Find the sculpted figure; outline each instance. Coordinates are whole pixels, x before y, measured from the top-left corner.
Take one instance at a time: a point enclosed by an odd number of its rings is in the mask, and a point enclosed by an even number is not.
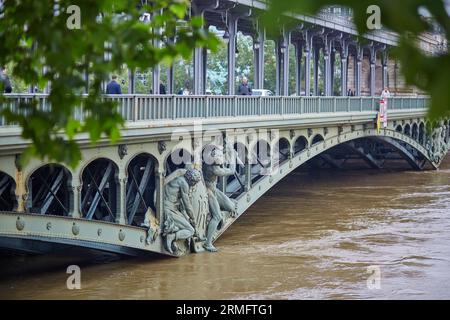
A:
[[[203,173],[208,196],[208,201],[211,218],[207,228],[206,237],[206,241],[204,247],[207,251],[216,252],[217,250],[212,243],[214,234],[216,231],[219,224],[222,220],[222,210],[230,212],[234,218],[236,214],[236,202],[227,197],[224,193],[217,188],[218,177],[225,177],[233,175],[236,170],[236,162],[232,160],[229,167],[224,166],[225,159],[222,151],[218,149],[214,149],[211,153],[212,164],[205,164],[203,168]],[[236,151],[233,149],[228,151],[227,157],[231,157],[230,153]]]
[[[202,175],[200,171],[196,169],[188,169],[184,175],[175,178],[166,184],[164,192],[164,219],[163,234],[165,237],[165,248],[171,253],[177,253],[179,249],[176,243],[177,240],[189,239],[195,235],[196,229],[192,204],[189,196],[190,190],[193,187],[202,179]]]

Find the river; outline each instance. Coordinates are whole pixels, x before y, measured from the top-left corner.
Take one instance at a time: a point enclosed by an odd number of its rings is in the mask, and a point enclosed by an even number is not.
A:
[[[419,172],[398,170],[347,170],[297,171],[291,174],[249,209],[216,243],[221,252],[196,254],[180,258],[120,258],[116,256],[76,249],[67,252],[45,256],[33,256],[1,254],[0,298],[47,299],[317,299],[450,299],[450,156],[446,157],[440,170]],[[68,290],[66,286],[67,276],[66,269],[71,263],[81,266],[81,290]]]

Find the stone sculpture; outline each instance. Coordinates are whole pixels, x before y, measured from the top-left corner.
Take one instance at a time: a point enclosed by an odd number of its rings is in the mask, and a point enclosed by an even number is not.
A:
[[[164,192],[164,213],[163,236],[165,239],[164,243],[167,251],[173,254],[179,254],[179,248],[177,244],[177,240],[184,240],[191,239],[196,233],[196,227],[194,210],[190,196],[191,189],[202,180],[202,175],[200,171],[196,169],[179,169],[172,174],[166,181]]]
[[[226,157],[230,164],[227,168],[225,162],[225,157],[221,149],[216,148],[211,153],[211,159],[204,164],[203,169],[203,173],[205,181],[211,218],[208,225],[206,235],[206,240],[204,247],[207,251],[216,252],[217,250],[213,245],[214,235],[220,223],[223,219],[222,210],[230,212],[234,218],[236,215],[236,202],[227,197],[224,193],[217,188],[218,177],[225,177],[233,175],[236,171],[236,151],[228,145]]]

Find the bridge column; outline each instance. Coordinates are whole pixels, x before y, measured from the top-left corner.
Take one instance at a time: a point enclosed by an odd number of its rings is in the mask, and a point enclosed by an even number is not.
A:
[[[376,77],[375,73],[376,65],[375,66],[376,59],[376,55],[375,53],[371,53],[370,60],[370,96],[374,96],[375,94],[375,85]]]
[[[280,48],[280,52],[282,56],[283,67],[282,78],[282,91],[281,91],[283,96],[288,96],[289,94],[289,56],[290,36],[290,32],[288,31],[283,31],[282,44]]]
[[[313,95],[316,96],[318,95],[318,75],[320,51],[320,47],[316,45],[314,45],[313,48],[313,64],[314,62],[313,71]]]
[[[167,81],[166,90],[167,94],[174,94],[174,69],[173,64],[169,66],[167,70]]]
[[[331,94],[330,90],[331,84],[331,54],[328,52],[324,52],[325,69],[324,76],[324,95],[326,96],[330,96]]]
[[[311,94],[311,50],[307,47],[305,47],[305,96],[310,96]]]
[[[325,64],[324,81],[324,95],[327,96],[331,96],[332,94],[332,55],[333,41],[334,41],[331,35],[326,34],[324,37],[324,60]]]
[[[341,58],[341,96],[346,96],[348,88],[347,87],[348,65],[348,54],[346,55],[342,55]]]
[[[330,56],[330,63],[331,67],[330,76],[330,95],[334,96],[334,89],[335,69],[335,65],[336,55],[334,50],[332,50]]]
[[[355,86],[356,96],[361,96],[362,74],[362,64],[363,54],[362,49],[360,45],[358,45],[357,48],[357,52],[355,56],[356,65],[355,76]]]
[[[79,173],[78,172],[74,174],[72,174],[72,182],[73,202],[73,209],[70,213],[70,216],[74,218],[81,218],[82,216],[80,209],[81,197],[81,192],[82,188]]]
[[[193,68],[194,72],[193,87],[193,91],[194,95],[199,95],[204,94],[203,89],[203,80],[204,74],[203,70],[204,58],[204,52],[203,48],[195,48],[194,51]]]
[[[340,55],[341,61],[341,96],[345,96],[347,95],[348,85],[347,86],[348,80],[347,82],[348,74],[348,54],[349,38],[347,38],[342,40],[341,57]]]
[[[316,65],[316,61],[319,59],[316,59],[316,47],[313,42],[314,36],[324,34],[324,28],[318,29],[308,28],[310,29],[305,30],[304,36],[305,40],[305,90],[306,96],[311,96],[311,57],[314,61],[314,74],[313,83],[314,87],[316,87],[317,72]],[[314,90],[313,95],[316,94],[316,90]]]
[[[303,47],[301,42],[297,41],[295,44],[295,67],[296,75],[295,73],[296,85],[296,92],[297,96],[301,96],[301,89],[302,71],[301,73],[302,67],[302,63]]]
[[[251,162],[250,164],[248,160],[247,162],[245,164],[245,184],[244,188],[245,192],[249,191],[251,189],[252,185],[252,173],[251,171],[252,167]],[[248,159],[248,157],[246,158]]]
[[[382,90],[384,90],[384,88],[388,86],[388,66],[387,68],[388,62],[388,53],[386,48],[383,52],[382,57]]]
[[[117,211],[115,222],[119,224],[126,224],[127,222],[127,216],[126,195],[126,191],[127,179],[124,172],[126,170],[122,168],[120,168],[119,173],[119,190],[117,193],[117,206],[118,210]],[[159,86],[158,84],[158,88],[159,90]]]
[[[153,67],[152,80],[152,90],[153,94],[159,94],[160,92],[160,66],[158,63],[157,65]],[[154,48],[160,48],[161,45],[159,40],[158,39],[154,39],[152,40]],[[154,30],[154,33],[158,34],[162,31],[158,28]],[[159,14],[157,11],[154,15],[155,16]]]
[[[228,95],[235,95],[235,77],[236,55],[236,39],[237,29],[238,17],[228,14],[227,30],[229,34],[228,50],[228,54],[227,58],[228,62],[228,73],[227,77],[228,83]]]
[[[276,68],[276,75],[275,82],[276,80],[275,87],[275,95],[277,96],[281,95],[281,91],[282,65],[282,58],[280,52],[280,42],[279,40],[275,40],[275,48]]]
[[[290,33],[283,30],[283,34],[280,38],[276,40],[276,95],[280,95],[287,96],[289,91],[289,53]]]
[[[203,52],[202,71],[203,71],[202,78],[202,94],[204,94],[206,93],[207,81],[207,68],[208,50],[205,48],[203,48]]]
[[[264,89],[264,53],[265,31],[263,27],[259,27],[257,31],[257,35],[253,39],[254,66],[254,89]]]
[[[157,166],[155,169],[156,183],[155,181],[156,191],[155,189],[156,197],[155,203],[156,211],[156,217],[160,224],[162,224],[164,205],[164,178],[165,174],[164,170],[160,169]]]
[[[332,52],[334,40],[337,37],[329,32],[323,35],[324,49],[323,49],[325,69],[324,72],[324,96],[332,96],[332,88],[333,74],[332,76],[333,71]]]
[[[174,69],[173,62],[167,69],[167,74],[166,93],[168,94],[174,94]],[[170,43],[174,43],[174,38],[170,38],[169,41]]]

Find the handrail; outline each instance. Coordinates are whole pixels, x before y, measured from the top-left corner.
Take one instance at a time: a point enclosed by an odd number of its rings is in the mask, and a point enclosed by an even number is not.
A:
[[[110,99],[118,103],[118,109],[124,120],[133,122],[142,121],[194,118],[236,117],[249,116],[263,116],[278,115],[283,116],[318,113],[351,112],[374,112],[378,110],[380,98],[367,96],[355,97],[329,96],[235,96],[209,95],[158,95],[136,94],[123,94],[121,95],[104,95],[104,99]],[[51,108],[48,98],[48,94],[31,94],[4,94],[3,102],[0,102],[0,110],[7,108],[17,111],[20,103],[35,100],[40,110],[50,112]],[[399,110],[422,109],[427,108],[429,97],[425,96],[410,97],[406,96],[397,96],[388,99],[388,110]],[[83,120],[84,116],[83,105],[74,112],[75,119]],[[0,116],[0,126],[7,126],[6,121]]]

